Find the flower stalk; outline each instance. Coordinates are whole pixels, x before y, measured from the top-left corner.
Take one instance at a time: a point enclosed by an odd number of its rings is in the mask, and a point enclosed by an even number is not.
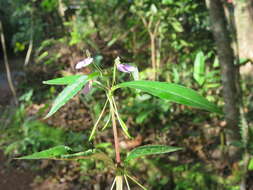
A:
[[[113,130],[114,142],[115,148],[116,160],[116,164],[119,165],[120,165],[121,161],[120,154],[120,149],[118,136],[117,129],[116,120],[114,107],[112,99],[112,95],[111,93],[106,97],[108,97],[110,104],[110,108],[112,123]]]

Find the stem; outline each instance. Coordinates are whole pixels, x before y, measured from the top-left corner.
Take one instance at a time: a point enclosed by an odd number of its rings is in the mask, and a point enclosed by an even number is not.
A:
[[[115,184],[116,178],[117,177],[115,177],[112,185],[110,190],[113,190]]]
[[[99,87],[104,90],[106,91],[110,89],[108,88],[104,85],[98,81],[94,80],[93,82],[97,84],[98,86]]]
[[[34,6],[32,3],[31,14],[31,31],[29,45],[25,59],[24,66],[27,66],[30,61],[31,56],[33,48],[34,38]]]
[[[121,62],[119,62],[119,58],[116,58],[113,69],[113,76],[112,85],[113,87],[116,81],[116,64]],[[116,62],[117,60],[117,63]]]
[[[98,69],[102,74],[103,72],[99,65],[97,65],[94,61],[94,64]]]
[[[135,183],[144,190],[147,190],[147,188],[146,188],[138,182],[135,178],[130,176],[131,175],[126,174],[127,178],[128,177]]]
[[[126,175],[124,175],[125,180],[127,185],[128,190],[130,190],[130,188]]]
[[[152,80],[155,80],[156,78],[156,74],[157,70],[156,65],[156,53],[155,40],[156,36],[152,33],[150,31],[150,38],[151,54],[151,58],[153,73]]]
[[[123,176],[116,176],[116,190],[123,190]]]
[[[94,62],[93,64],[95,68],[99,71],[101,78],[103,76],[103,72],[101,68]]]
[[[3,27],[1,19],[0,21],[0,35],[2,46],[4,58],[4,62],[6,70],[7,76],[7,80],[10,88],[13,95],[14,101],[16,105],[18,105],[18,101],[15,89],[12,81],[11,74],[10,70],[7,56],[7,52],[5,42]]]
[[[121,160],[120,155],[120,151],[119,142],[116,123],[115,113],[114,106],[112,100],[112,95],[110,94],[109,93],[108,98],[110,103],[110,107],[112,122],[113,131],[114,141],[115,146],[116,158],[116,163],[119,164],[120,164]]]
[[[109,113],[109,117],[102,129],[103,132],[107,127],[111,119],[111,113]]]
[[[124,133],[125,133],[126,137],[131,138],[132,138],[128,132],[128,129],[126,125],[120,117],[119,112],[118,114],[118,110],[116,104],[116,103],[113,96],[112,97],[112,102],[114,106],[114,111],[118,121],[119,121],[119,123],[122,128]]]
[[[98,124],[102,117],[105,111],[108,101],[108,99],[107,99],[101,112],[96,122],[97,123],[95,123],[89,138],[89,141],[91,141],[94,136],[98,126]]]
[[[115,147],[116,157],[116,162],[119,164],[121,161],[120,154],[120,150],[118,137],[116,123],[115,114],[113,109],[111,109],[112,119],[113,132],[114,138]]]

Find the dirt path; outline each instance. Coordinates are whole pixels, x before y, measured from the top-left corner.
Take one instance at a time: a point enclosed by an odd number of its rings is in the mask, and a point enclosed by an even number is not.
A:
[[[20,169],[9,166],[7,166],[6,161],[7,161],[2,152],[0,150],[0,190],[32,190],[31,186],[29,185],[32,183],[35,176],[30,172],[28,171],[21,171]]]

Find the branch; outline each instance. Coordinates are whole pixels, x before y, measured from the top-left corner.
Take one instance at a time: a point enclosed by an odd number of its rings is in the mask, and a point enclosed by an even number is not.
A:
[[[15,89],[12,81],[11,74],[8,61],[7,52],[6,48],[4,35],[2,22],[0,19],[0,33],[2,46],[4,57],[4,62],[6,70],[8,83],[14,98],[15,104],[18,105],[18,100],[17,98]]]

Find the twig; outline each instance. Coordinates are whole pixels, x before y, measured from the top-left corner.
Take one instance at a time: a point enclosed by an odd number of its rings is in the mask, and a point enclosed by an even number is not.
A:
[[[10,88],[13,95],[15,104],[18,105],[18,101],[15,89],[12,81],[11,74],[8,61],[7,52],[5,42],[3,27],[1,19],[0,21],[0,30],[1,40],[2,46],[4,57],[4,62],[6,70],[8,83]]]
[[[32,3],[31,14],[31,29],[30,38],[29,45],[25,59],[24,66],[27,66],[30,61],[31,55],[33,49],[34,35],[34,8]]]
[[[31,35],[31,40],[30,38],[28,50],[26,55],[25,60],[24,66],[27,66],[30,61],[30,59],[33,47],[33,37],[32,36],[34,35]]]

